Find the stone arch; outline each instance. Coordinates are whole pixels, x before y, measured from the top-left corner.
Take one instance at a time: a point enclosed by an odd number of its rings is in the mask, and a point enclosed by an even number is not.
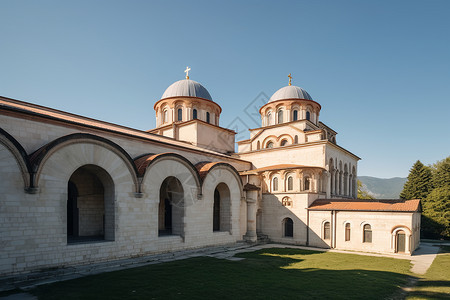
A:
[[[184,236],[184,216],[185,214],[184,209],[185,205],[184,200],[184,191],[181,183],[175,176],[168,176],[163,181],[159,189],[158,219],[158,236],[171,235],[175,235]]]
[[[89,164],[96,165],[103,168],[110,174],[114,171],[120,178],[130,175],[131,180],[134,184],[134,193],[140,193],[140,187],[137,175],[137,170],[133,161],[126,151],[118,145],[111,141],[102,137],[85,133],[76,133],[61,137],[51,142],[34,152],[30,157],[30,162],[32,170],[35,175],[34,181],[37,188],[39,186],[40,178],[44,168],[47,168],[47,164],[51,159],[52,163],[48,168],[52,168],[52,171],[62,171],[60,175],[54,174],[57,176],[67,176],[62,178],[69,179],[69,171],[71,175],[80,166]],[[61,166],[61,162],[64,162],[64,167]],[[128,169],[128,173],[123,171]]]
[[[274,145],[276,140],[277,142],[277,137],[274,135],[270,135],[263,139],[262,144],[263,148],[267,148],[267,144],[270,142],[274,143]]]
[[[139,156],[135,160],[140,177],[142,177],[142,192],[153,195],[155,192],[159,193],[159,188],[164,180],[168,177],[172,176],[178,179],[182,184],[185,195],[189,193],[189,197],[184,199],[187,201],[195,202],[199,194],[201,194],[201,179],[197,170],[191,162],[179,154],[173,153],[163,153],[161,154],[147,154]]]
[[[411,242],[412,232],[409,227],[402,225],[396,225],[398,226],[394,226],[391,230],[391,249],[392,247],[395,253],[409,253],[411,248]]]
[[[238,172],[234,167],[227,163],[218,162],[216,163],[210,163],[209,166],[205,165],[207,170],[204,178],[202,187],[203,193],[203,199],[206,205],[210,206],[210,212],[211,228],[213,228],[214,218],[214,201],[216,190],[219,194],[220,200],[220,231],[225,231],[235,236],[239,235],[239,227],[240,209],[241,201],[244,197],[243,185]]]
[[[216,187],[214,191],[213,217],[213,231],[226,231],[230,232],[232,227],[231,220],[231,203],[230,190],[227,184],[220,182]]]
[[[278,135],[277,140],[280,141],[280,145],[281,147],[281,142],[286,139],[289,144],[293,144],[294,140],[291,135],[287,134],[283,134],[279,136]]]
[[[80,167],[71,174],[68,183],[67,216],[67,244],[74,243],[101,240],[109,240],[111,241],[115,239],[115,191],[114,182],[110,175],[102,168],[95,165],[88,164]]]
[[[28,157],[26,152],[22,146],[17,140],[4,130],[0,127],[0,144],[4,146],[10,153],[14,158],[16,162],[22,177],[24,185],[24,189],[29,192],[33,192],[34,184],[31,175],[32,171],[30,161],[29,163]]]

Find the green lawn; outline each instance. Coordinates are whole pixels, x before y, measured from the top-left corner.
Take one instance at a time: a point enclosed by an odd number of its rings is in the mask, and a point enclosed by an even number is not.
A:
[[[414,290],[408,294],[408,299],[450,299],[450,246],[441,246],[441,250],[428,271],[418,283]]]
[[[409,276],[410,261],[406,260],[336,253],[319,252],[296,249],[267,249],[259,251],[237,255],[247,259],[240,261],[231,261],[205,257],[196,258],[101,274],[53,284],[41,286],[31,291],[41,299],[169,299],[175,298],[184,299],[296,299],[300,298],[311,299],[378,299],[387,297],[398,291],[398,287],[405,284]]]

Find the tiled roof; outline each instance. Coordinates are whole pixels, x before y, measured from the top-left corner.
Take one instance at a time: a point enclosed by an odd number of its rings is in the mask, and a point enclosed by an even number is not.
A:
[[[201,179],[203,180],[206,176],[211,168],[217,164],[224,163],[222,162],[200,162],[195,165],[195,166],[199,174]]]
[[[61,111],[38,105],[0,96],[0,109],[4,109],[16,111],[28,114],[35,115],[50,119],[56,120],[67,123],[117,133],[162,143],[189,149],[215,155],[215,156],[228,157],[226,158],[236,160],[236,159],[217,152],[192,145],[170,138],[155,134],[110,123]]]
[[[419,199],[409,200],[405,200],[397,199],[393,200],[383,199],[374,200],[352,199],[318,199],[312,203],[308,209],[311,210],[329,210],[352,211],[382,211],[405,212],[412,212],[421,211],[420,201]]]
[[[138,170],[138,175],[141,176],[144,174],[146,169],[151,162],[157,157],[164,154],[165,153],[160,153],[162,154],[148,154],[135,159],[134,162],[136,166],[137,172]]]

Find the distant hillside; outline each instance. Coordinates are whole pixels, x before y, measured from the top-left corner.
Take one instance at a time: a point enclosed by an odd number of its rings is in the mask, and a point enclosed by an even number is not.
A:
[[[400,194],[407,179],[408,178],[402,178],[398,177],[387,179],[378,178],[374,177],[366,176],[358,176],[358,179],[362,182],[363,186],[370,194],[376,198],[381,199],[398,199]]]

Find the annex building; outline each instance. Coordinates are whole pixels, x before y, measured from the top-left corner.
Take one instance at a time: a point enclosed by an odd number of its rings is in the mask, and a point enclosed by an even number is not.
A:
[[[260,108],[261,127],[250,129],[249,140],[237,141],[239,152],[235,152],[235,132],[220,126],[221,107],[201,84],[187,77],[170,85],[155,103],[156,128],[148,131],[137,130],[0,96],[0,275],[8,275],[44,269],[231,243],[243,240],[254,243],[260,239],[289,244],[363,251],[410,254],[418,247],[420,227],[420,200],[356,200],[357,165],[359,157],[338,145],[335,131],[318,120],[322,107],[302,88],[289,84],[275,92],[267,103]]]

